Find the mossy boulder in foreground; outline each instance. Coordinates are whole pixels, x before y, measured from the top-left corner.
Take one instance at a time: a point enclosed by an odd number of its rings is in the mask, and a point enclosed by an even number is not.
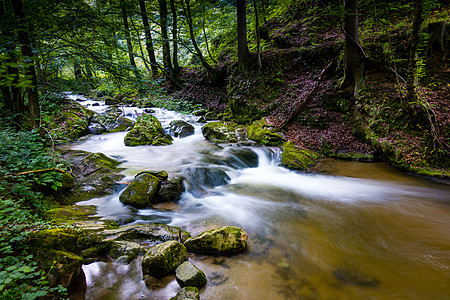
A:
[[[144,114],[138,118],[134,126],[130,132],[128,132],[124,140],[126,146],[151,145],[155,139],[164,134],[161,124],[155,116],[148,114]]]
[[[221,255],[233,255],[242,252],[246,249],[248,237],[246,233],[240,228],[231,226],[227,226],[219,229],[215,229],[207,231],[195,237],[186,240],[184,244],[189,252],[204,254]]]
[[[118,199],[123,203],[138,208],[150,207],[153,198],[159,190],[161,184],[161,180],[154,176],[148,173],[141,173],[135,177],[135,178],[131,183],[123,192]]]
[[[189,261],[186,261],[176,268],[176,279],[181,287],[192,286],[200,288],[206,285],[207,280],[205,274],[199,269]]]
[[[187,251],[186,247],[182,244],[176,241],[169,241],[150,248],[144,256],[142,262],[142,269],[144,275],[149,275],[155,277],[162,277],[175,271],[177,267],[187,260]]]
[[[313,166],[317,162],[319,155],[309,150],[301,149],[297,147],[290,141],[283,144],[283,151],[281,155],[281,164],[285,167],[291,169],[304,171]]]

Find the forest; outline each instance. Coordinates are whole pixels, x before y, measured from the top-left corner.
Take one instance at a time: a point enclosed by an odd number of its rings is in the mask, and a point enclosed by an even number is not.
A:
[[[196,209],[184,203],[191,199],[210,209],[210,201],[217,193],[232,201],[234,193],[256,198],[258,188],[285,200],[293,198],[304,206],[304,199],[327,197],[326,193],[314,196],[296,190],[301,181],[315,187],[310,176],[346,177],[336,185],[346,186],[348,177],[384,181],[387,197],[411,201],[418,205],[415,221],[407,221],[404,211],[381,218],[375,212],[367,218],[375,224],[403,219],[413,240],[422,227],[438,240],[449,240],[450,231],[436,228],[448,221],[450,162],[450,6],[447,1],[303,0],[0,0],[0,8],[0,172],[0,299],[102,299],[102,293],[89,295],[88,265],[92,262],[117,262],[125,256],[127,265],[145,253],[142,268],[147,289],[142,292],[149,299],[219,299],[240,298],[259,299],[258,288],[250,287],[251,295],[227,292],[235,278],[227,272],[219,281],[214,265],[241,271],[231,256],[249,247],[248,253],[269,259],[284,258],[271,264],[279,267],[274,271],[283,281],[276,297],[265,290],[272,299],[316,299],[327,297],[363,299],[372,296],[388,299],[395,291],[379,277],[389,269],[377,269],[370,275],[371,258],[360,258],[368,266],[364,271],[332,264],[317,271],[311,257],[297,262],[290,247],[282,256],[275,252],[285,248],[261,233],[248,223],[258,206],[249,200],[246,222],[221,212],[202,223],[190,214]],[[189,252],[189,261],[204,267],[208,283],[192,290],[175,274],[182,288],[176,296],[146,262],[150,251],[143,246],[144,229],[129,228],[133,243],[141,246],[126,251],[111,242],[113,230],[123,230],[117,236],[126,236],[124,226],[160,226],[170,238],[150,243],[152,247],[174,239]],[[198,233],[216,227],[234,230],[240,249],[215,251],[197,248],[187,230]],[[284,192],[269,188],[270,180],[242,192],[242,185],[247,186],[245,169],[262,169],[262,156],[275,161],[280,150],[277,172],[268,173]],[[133,218],[103,215],[97,204],[75,204],[111,195],[123,207],[131,206]],[[438,283],[424,287],[426,298],[440,298],[450,291],[438,282],[449,279],[430,265],[423,266],[424,275]],[[303,263],[311,274],[326,274],[347,288],[323,287],[325,279],[309,278],[297,280],[290,269]],[[375,183],[351,182],[355,196],[336,190],[336,197],[366,199]],[[200,138],[210,143],[190,158],[191,144],[180,144],[201,130]],[[447,243],[429,249],[441,266],[450,266]],[[136,181],[146,181],[145,203],[132,201]],[[359,206],[345,221],[352,227],[369,213]],[[120,135],[122,153],[114,152],[105,141]],[[342,163],[358,170],[358,175],[337,172]],[[101,219],[103,231],[93,238],[92,225]],[[337,233],[323,224],[309,233]],[[418,203],[428,197],[434,206],[426,212]],[[187,214],[185,223],[177,223],[176,210]],[[425,189],[406,192],[400,182]],[[375,165],[391,173],[376,178]],[[317,243],[315,251],[333,251],[332,247]],[[198,257],[206,253],[214,255],[210,265]],[[149,149],[146,158],[138,162],[141,152],[133,149]],[[169,164],[180,156],[186,160],[175,167]],[[368,189],[357,194],[359,184],[366,184]],[[178,116],[165,122],[169,110]],[[151,207],[153,219],[143,217]],[[417,261],[432,259],[422,253]],[[410,297],[398,289],[397,297]],[[275,228],[282,217],[273,217]],[[122,294],[113,299],[132,299]],[[435,217],[434,223],[419,223]],[[282,182],[285,172],[293,174]],[[295,185],[284,186],[296,178]]]

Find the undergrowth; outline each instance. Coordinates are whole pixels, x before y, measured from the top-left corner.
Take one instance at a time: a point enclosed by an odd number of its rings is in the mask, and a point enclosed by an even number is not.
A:
[[[35,231],[54,226],[45,219],[45,213],[51,204],[47,194],[61,186],[61,174],[54,171],[21,174],[25,172],[46,169],[59,168],[63,167],[58,158],[50,149],[46,148],[39,135],[35,132],[16,132],[10,128],[2,127],[0,131],[0,139],[2,143],[0,150],[0,281],[0,299],[33,299],[50,296],[54,298],[59,298],[66,295],[66,289],[61,286],[51,287],[46,279],[47,275],[43,270],[39,269],[27,244],[29,234]]]

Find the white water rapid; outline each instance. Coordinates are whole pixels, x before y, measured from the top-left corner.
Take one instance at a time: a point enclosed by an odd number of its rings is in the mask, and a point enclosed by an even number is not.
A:
[[[120,161],[128,182],[140,171],[148,169],[166,170],[170,175],[181,175],[185,180],[185,190],[178,204],[138,210],[124,205],[119,201],[120,190],[116,194],[77,203],[81,205],[96,205],[98,216],[118,221],[122,224],[164,223],[181,227],[195,235],[207,229],[224,225],[241,226],[249,235],[249,251],[236,257],[224,258],[193,256],[189,258],[208,275],[208,284],[201,292],[201,299],[317,299],[322,298],[345,299],[375,298],[379,299],[420,297],[450,295],[450,228],[449,189],[447,185],[416,177],[404,175],[383,164],[366,164],[351,162],[333,162],[324,165],[322,174],[309,174],[292,171],[279,166],[280,149],[260,147],[217,146],[205,140],[196,117],[154,108],[153,113],[166,129],[172,120],[182,119],[194,125],[196,134],[183,138],[174,138],[173,145],[126,147],[123,142],[126,132],[95,135],[73,145],[71,149],[103,153]],[[168,299],[176,294],[178,286],[172,277],[164,287],[157,290],[148,290],[143,283],[138,260],[127,266],[101,262],[84,266],[88,284],[87,299]],[[98,112],[106,111],[105,104],[82,98],[81,104]],[[124,115],[135,120],[143,111],[137,108],[122,107]],[[357,284],[366,277],[380,283],[375,288]]]

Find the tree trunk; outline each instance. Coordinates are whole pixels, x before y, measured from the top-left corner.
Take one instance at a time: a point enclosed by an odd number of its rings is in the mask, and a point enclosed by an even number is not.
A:
[[[250,55],[247,42],[246,18],[246,5],[245,0],[236,0],[237,12],[237,22],[238,44],[238,62],[239,68],[242,72],[245,69]]]
[[[259,68],[262,68],[261,56],[260,51],[260,43],[259,24],[259,18],[258,13],[256,0],[253,0],[254,9],[255,17],[255,29],[257,44],[257,56],[258,64]]]
[[[78,61],[75,61],[74,64],[74,76],[76,81],[82,80],[81,79],[82,75],[82,71],[81,66]]]
[[[145,0],[139,0],[140,9],[143,23],[146,43],[146,47],[148,54],[151,67],[152,75],[155,76],[158,74],[157,64],[154,49],[151,33],[149,24],[148,19],[148,17],[145,5]]]
[[[407,105],[411,107],[418,100],[417,87],[418,80],[417,71],[417,62],[418,58],[417,56],[417,52],[419,41],[419,32],[423,19],[422,15],[423,9],[423,0],[414,0],[415,8],[414,19],[412,28],[411,37],[408,68],[407,83],[407,95],[406,97]]]
[[[123,23],[125,31],[126,42],[127,44],[127,49],[130,62],[130,65],[134,68],[134,72],[137,78],[139,76],[138,71],[136,67],[133,50],[131,38],[130,31],[128,23],[127,11],[123,0],[121,0],[120,3],[122,14]]]
[[[199,58],[202,64],[212,76],[216,76],[217,75],[215,71],[206,61],[203,56],[201,51],[196,41],[194,33],[192,19],[189,0],[182,0],[182,4],[184,1],[186,4],[186,8],[183,3],[183,9],[185,13],[188,24],[191,40],[192,43],[197,55]]]
[[[172,66],[171,61],[170,48],[167,30],[167,21],[168,15],[167,8],[167,4],[166,0],[158,0],[159,4],[160,18],[161,31],[163,50],[163,64],[164,68],[167,73],[171,74],[173,69]]]
[[[26,75],[31,79],[31,85],[27,89],[28,102],[30,118],[31,127],[35,129],[39,127],[40,118],[39,103],[37,85],[36,75],[34,63],[32,59],[33,55],[30,38],[29,36],[27,23],[22,1],[23,0],[11,0],[16,22],[17,33],[22,55],[26,61],[27,65],[25,68]]]
[[[173,47],[173,65],[174,73],[177,74],[179,73],[180,69],[178,62],[178,39],[177,35],[178,35],[177,13],[175,4],[175,0],[170,0],[171,11],[172,15],[172,35],[173,43],[172,41]]]
[[[345,41],[344,64],[344,78],[341,84],[341,87],[354,86],[354,97],[358,99],[358,94],[363,79],[362,50],[359,42],[358,7],[358,0],[344,0],[344,10],[345,16],[344,21]]]

